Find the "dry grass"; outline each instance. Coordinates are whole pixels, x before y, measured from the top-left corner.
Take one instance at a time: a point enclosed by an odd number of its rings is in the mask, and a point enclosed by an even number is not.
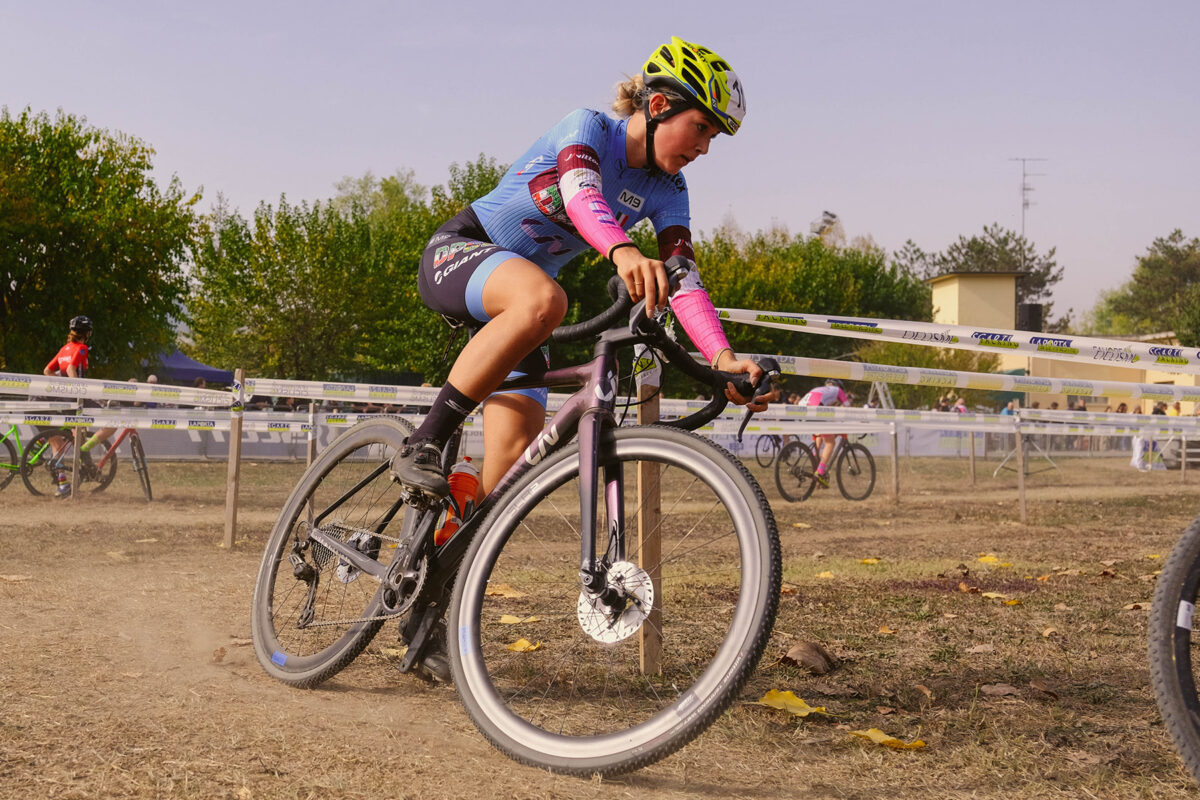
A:
[[[319,691],[302,692],[274,683],[261,672],[244,641],[259,547],[299,469],[285,465],[252,465],[243,472],[240,548],[221,551],[224,466],[152,464],[157,501],[147,507],[128,473],[102,495],[77,504],[30,498],[17,483],[0,494],[0,537],[6,558],[0,581],[0,797],[413,797],[783,797],[1174,798],[1198,794],[1170,749],[1149,690],[1144,641],[1146,612],[1124,607],[1150,599],[1153,573],[1197,510],[1195,483],[1181,483],[1178,473],[1138,474],[1119,460],[1071,459],[1030,479],[1029,525],[1019,525],[1014,476],[981,463],[976,486],[969,485],[965,461],[903,461],[901,505],[889,499],[890,464],[883,460],[875,496],[854,505],[827,491],[800,505],[779,504],[770,476],[754,467],[773,502],[784,546],[786,592],[768,653],[740,703],[683,752],[634,775],[597,784],[521,768],[494,752],[469,724],[452,691],[397,674],[384,658],[366,655]],[[778,661],[799,640],[819,641],[841,661],[836,670],[816,678]],[[752,703],[769,688],[788,689],[833,713],[799,718]],[[926,748],[897,752],[851,737],[849,731],[873,727]],[[983,688],[1009,683],[1014,694],[990,695]],[[1021,604],[983,597],[998,592]]]

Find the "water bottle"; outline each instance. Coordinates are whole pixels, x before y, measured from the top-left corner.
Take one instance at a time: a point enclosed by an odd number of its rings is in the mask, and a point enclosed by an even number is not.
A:
[[[434,540],[435,545],[440,546],[450,539],[475,508],[480,482],[479,473],[469,457],[463,457],[452,469],[448,477],[450,496],[441,526],[435,533]]]

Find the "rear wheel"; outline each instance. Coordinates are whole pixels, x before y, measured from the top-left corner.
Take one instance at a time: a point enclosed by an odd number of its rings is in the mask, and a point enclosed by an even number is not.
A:
[[[784,499],[790,502],[799,502],[808,498],[815,488],[817,461],[812,449],[802,441],[794,440],[783,447],[776,462],[775,477],[777,488]]]
[[[390,615],[385,609],[383,584],[309,537],[314,529],[353,546],[361,553],[387,566],[398,555],[397,540],[407,512],[417,513],[402,503],[399,486],[390,479],[389,463],[413,428],[402,419],[378,418],[354,426],[331,443],[309,467],[289,497],[269,537],[258,574],[252,605],[252,638],[257,658],[266,672],[279,681],[306,689],[337,674],[364,650]]]
[[[558,772],[611,775],[634,770],[665,757],[696,737],[735,699],[755,667],[771,631],[778,600],[781,566],[775,522],[764,494],[745,466],[722,449],[688,432],[658,427],[620,429],[605,437],[598,454],[602,477],[594,499],[599,510],[597,551],[606,569],[606,586],[618,599],[610,606],[580,588],[581,491],[578,444],[570,445],[530,470],[489,512],[463,561],[450,606],[449,635],[454,682],[470,718],[494,745],[516,760]],[[640,523],[658,537],[636,541]],[[659,493],[661,514],[643,500]],[[659,653],[656,666],[642,664],[651,650]],[[609,542],[606,531],[629,533]]]
[[[774,460],[778,449],[778,439],[772,435],[763,435],[758,437],[755,454],[757,462],[760,466],[765,468],[770,467]]]
[[[872,493],[876,478],[876,470],[873,456],[864,445],[856,443],[849,443],[844,446],[837,460],[836,471],[839,490],[846,499],[856,501],[864,500]]]
[[[43,432],[34,438],[24,452],[20,472],[23,481],[30,492],[39,496],[56,492],[57,472],[65,472],[69,482],[73,484],[74,446],[74,430],[69,428]],[[102,442],[86,452],[79,452],[80,476],[80,490],[98,492],[107,487],[114,478],[117,465],[117,453],[109,453],[109,442]],[[55,455],[50,441],[56,437],[60,440],[60,451]],[[99,468],[95,465],[102,462],[104,467]]]

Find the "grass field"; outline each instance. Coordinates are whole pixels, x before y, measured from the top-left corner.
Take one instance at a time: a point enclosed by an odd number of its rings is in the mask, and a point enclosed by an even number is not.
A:
[[[490,748],[466,718],[452,689],[398,674],[381,649],[394,646],[395,632],[386,626],[371,650],[321,689],[300,692],[269,680],[246,645],[250,598],[261,545],[301,466],[247,463],[242,474],[238,543],[231,553],[219,547],[224,520],[225,465],[152,463],[156,502],[145,504],[128,470],[103,494],[69,503],[30,497],[18,482],[0,493],[0,536],[6,563],[0,570],[0,797],[363,797],[506,797],[1167,798],[1200,796],[1170,748],[1149,691],[1144,628],[1155,575],[1179,533],[1200,509],[1200,491],[1177,473],[1136,473],[1123,459],[1075,458],[1029,478],[1029,524],[1020,524],[1013,474],[990,477],[995,462],[981,462],[973,486],[964,460],[915,459],[902,461],[900,504],[889,498],[890,464],[881,459],[879,484],[869,501],[853,504],[826,490],[802,504],[781,503],[769,472],[753,467],[771,499],[783,545],[785,584],[773,637],[758,670],[738,703],[693,744],[659,764],[620,779],[597,782],[554,776],[514,764]],[[817,642],[837,660],[830,673],[815,676],[784,658],[800,642]],[[770,690],[790,691],[825,712],[802,717],[756,703]],[[893,750],[852,734],[873,728],[922,748]]]

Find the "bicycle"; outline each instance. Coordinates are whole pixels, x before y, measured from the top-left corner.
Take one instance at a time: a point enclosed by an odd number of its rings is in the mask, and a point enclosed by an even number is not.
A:
[[[782,561],[775,521],[762,489],[739,459],[691,430],[716,417],[726,405],[723,388],[729,379],[749,393],[746,376],[720,373],[692,360],[637,303],[629,327],[607,328],[632,309],[621,283],[613,306],[593,320],[555,330],[554,341],[598,337],[592,361],[505,383],[503,388],[579,386],[453,538],[435,547],[433,532],[444,504],[409,494],[391,480],[389,462],[413,428],[397,418],[366,421],[345,432],[313,462],[285,504],[266,544],[252,603],[252,637],[257,658],[268,673],[284,683],[309,689],[351,664],[388,620],[398,620],[407,649],[397,668],[406,673],[422,662],[445,614],[449,664],[457,694],[475,725],[501,752],[522,763],[580,776],[621,774],[660,760],[697,737],[734,701],[761,657],[776,616]],[[616,422],[617,350],[648,343],[683,372],[714,388],[712,402],[683,421],[621,428]],[[458,444],[455,436],[444,450],[443,464],[453,464]],[[649,497],[655,492],[665,495],[659,515]],[[667,263],[677,281],[678,263]]]
[[[19,473],[28,490],[37,497],[45,494],[38,485],[39,480],[54,485],[58,471],[65,471],[74,486],[73,466],[74,460],[75,427],[64,426],[42,432],[32,440],[22,455]],[[143,446],[136,430],[132,428],[122,428],[114,439],[99,443],[89,451],[80,451],[78,455],[80,468],[79,485],[80,489],[89,488],[94,493],[102,491],[113,481],[118,465],[117,448],[125,440],[129,441],[131,456],[138,479],[147,502],[153,499],[149,473]],[[54,437],[65,442],[56,454],[51,441]],[[98,459],[93,455],[98,451],[100,455]]]
[[[1170,553],[1157,580],[1149,614],[1148,641],[1151,681],[1158,707],[1173,745],[1195,780],[1200,781],[1200,696],[1197,691],[1196,671],[1200,666],[1195,660],[1196,608],[1200,591],[1200,518],[1196,518],[1187,528]]]
[[[858,441],[849,442],[846,434],[839,434],[830,460],[833,465],[839,491],[845,499],[855,501],[865,500],[872,493],[876,478],[876,466],[872,455],[868,449]],[[810,497],[817,483],[816,473],[819,464],[816,448],[796,439],[784,446],[776,462],[775,479],[777,488],[781,496],[789,502],[800,502]],[[866,438],[864,433],[856,439]]]
[[[755,452],[756,461],[762,468],[768,468],[774,463],[783,444],[784,437],[776,434],[763,434],[758,437],[756,441]]]
[[[20,436],[20,428],[16,423],[12,423],[7,430],[0,437],[0,445],[4,446],[0,453],[0,490],[4,489],[21,472],[21,458],[24,452]]]

